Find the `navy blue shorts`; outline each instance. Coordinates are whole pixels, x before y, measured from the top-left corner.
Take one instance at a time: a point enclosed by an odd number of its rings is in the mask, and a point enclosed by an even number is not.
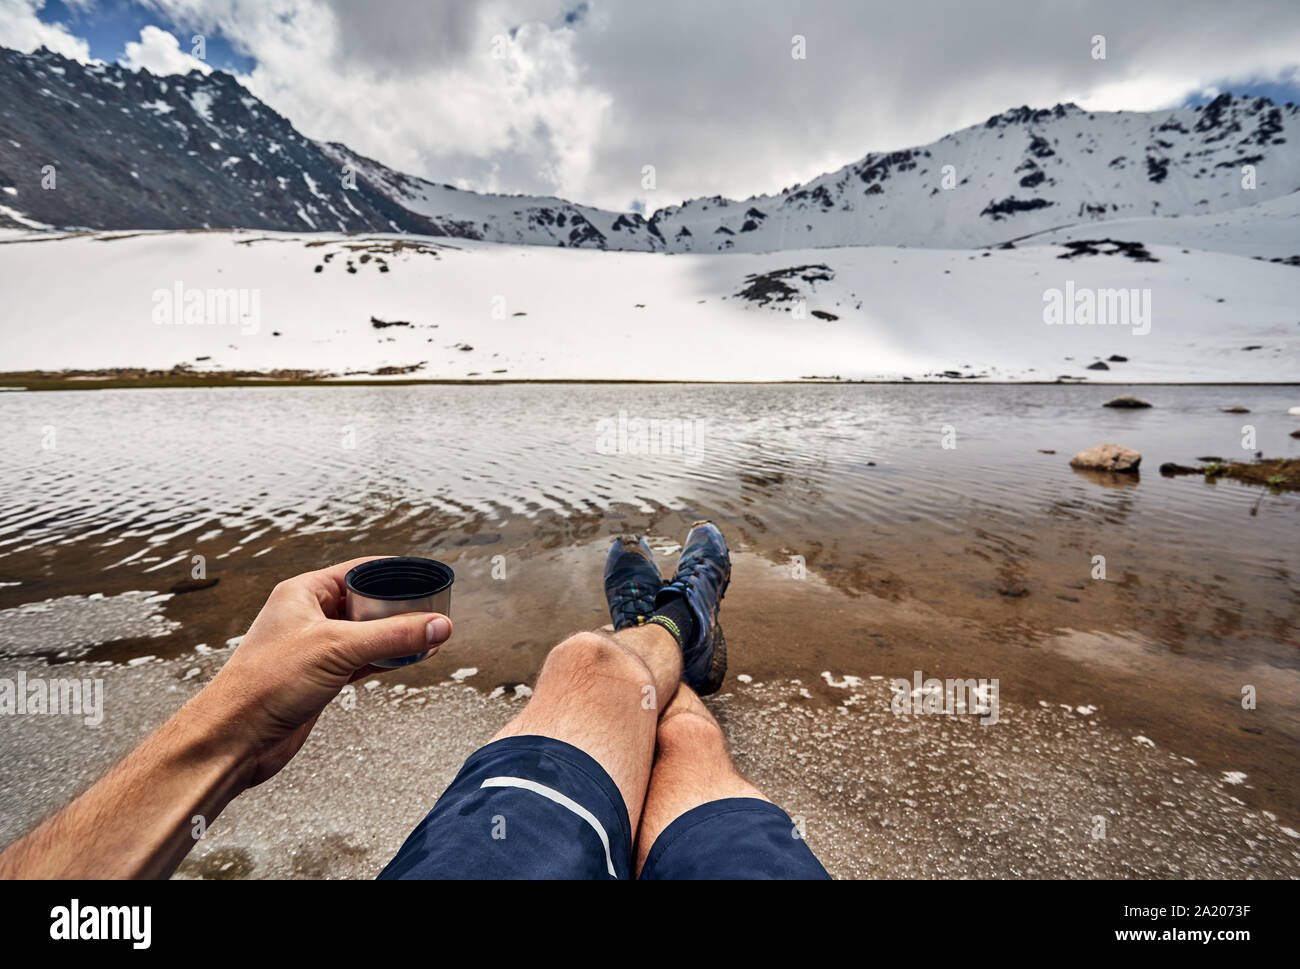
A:
[[[379,876],[383,879],[629,879],[634,877],[633,834],[622,795],[608,773],[584,751],[564,742],[540,736],[520,736],[494,741],[471,755],[449,787]],[[652,847],[640,877],[648,879],[824,879],[830,877],[800,837],[788,815],[772,803],[752,798],[730,798],[703,804],[672,821]]]

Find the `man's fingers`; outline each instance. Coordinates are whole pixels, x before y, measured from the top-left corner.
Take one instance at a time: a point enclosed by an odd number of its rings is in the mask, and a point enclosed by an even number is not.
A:
[[[373,662],[422,652],[436,648],[449,639],[452,633],[452,622],[444,615],[432,613],[412,613],[372,620],[351,622],[340,620],[330,623],[335,636],[348,647],[358,666]]]
[[[345,594],[345,577],[350,570],[360,564],[388,556],[364,556],[318,570],[300,574],[282,583],[309,597],[314,597],[320,605],[323,614],[330,619],[337,618],[340,613],[340,602]]]
[[[392,556],[371,555],[357,558],[336,564],[307,574],[315,578],[320,582],[332,587],[334,592],[340,596],[345,592],[344,581],[346,574],[353,568],[366,562],[381,558],[386,558]]]

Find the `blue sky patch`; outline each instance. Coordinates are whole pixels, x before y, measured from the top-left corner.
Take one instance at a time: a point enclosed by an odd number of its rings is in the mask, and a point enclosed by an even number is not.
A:
[[[1293,68],[1278,80],[1260,81],[1251,81],[1243,83],[1234,83],[1222,82],[1206,86],[1238,96],[1261,97],[1268,98],[1277,104],[1300,103],[1300,72]],[[1212,100],[1214,96],[1198,93],[1188,97],[1181,106],[1192,107],[1205,104]]]
[[[131,0],[101,0],[87,9],[58,0],[47,0],[44,6],[37,14],[44,23],[63,23],[70,32],[87,40],[93,57],[108,62],[117,62],[124,54],[126,43],[139,41],[141,28],[152,24],[177,36],[182,51],[190,52],[195,31],[177,25],[158,12]],[[256,65],[253,59],[237,52],[223,36],[214,32],[206,34],[206,61],[214,68],[231,72],[247,73]]]

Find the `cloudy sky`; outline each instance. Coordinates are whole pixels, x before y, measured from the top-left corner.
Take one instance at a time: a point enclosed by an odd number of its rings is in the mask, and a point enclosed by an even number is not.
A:
[[[27,50],[43,44],[71,57],[112,61],[161,73],[226,69],[311,137],[340,141],[399,170],[475,190],[551,194],[610,208],[657,207],[704,194],[743,198],[808,180],[871,152],[921,144],[1016,105],[1046,106],[1071,100],[1091,109],[1147,110],[1199,102],[1223,89],[1300,101],[1300,4],[1292,0],[1025,0],[912,0],[907,4],[843,0],[95,0],[0,0],[0,44]],[[656,188],[642,188],[645,165],[655,166]],[[204,37],[203,61],[193,56],[195,34]],[[1097,35],[1105,37],[1105,59],[1094,58]]]

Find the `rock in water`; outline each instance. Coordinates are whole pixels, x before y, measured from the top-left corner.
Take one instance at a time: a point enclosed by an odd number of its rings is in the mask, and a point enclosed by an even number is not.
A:
[[[1109,370],[1110,368],[1106,362],[1101,361],[1097,361],[1089,365],[1088,365],[1086,369],[1093,370]]]
[[[1223,408],[1221,412],[1238,414],[1245,413],[1250,413],[1249,409],[1238,405],[1227,408]]]
[[[1118,408],[1144,408],[1151,407],[1151,404],[1136,397],[1131,395],[1121,395],[1107,402],[1102,406]]]
[[[1118,472],[1137,472],[1141,459],[1141,453],[1116,444],[1103,444],[1077,453],[1070,461],[1070,465],[1076,468]]]
[[[191,579],[187,579],[176,583],[171,586],[169,590],[172,594],[176,595],[199,591],[213,587],[219,583],[220,578],[212,578],[203,580]]]

